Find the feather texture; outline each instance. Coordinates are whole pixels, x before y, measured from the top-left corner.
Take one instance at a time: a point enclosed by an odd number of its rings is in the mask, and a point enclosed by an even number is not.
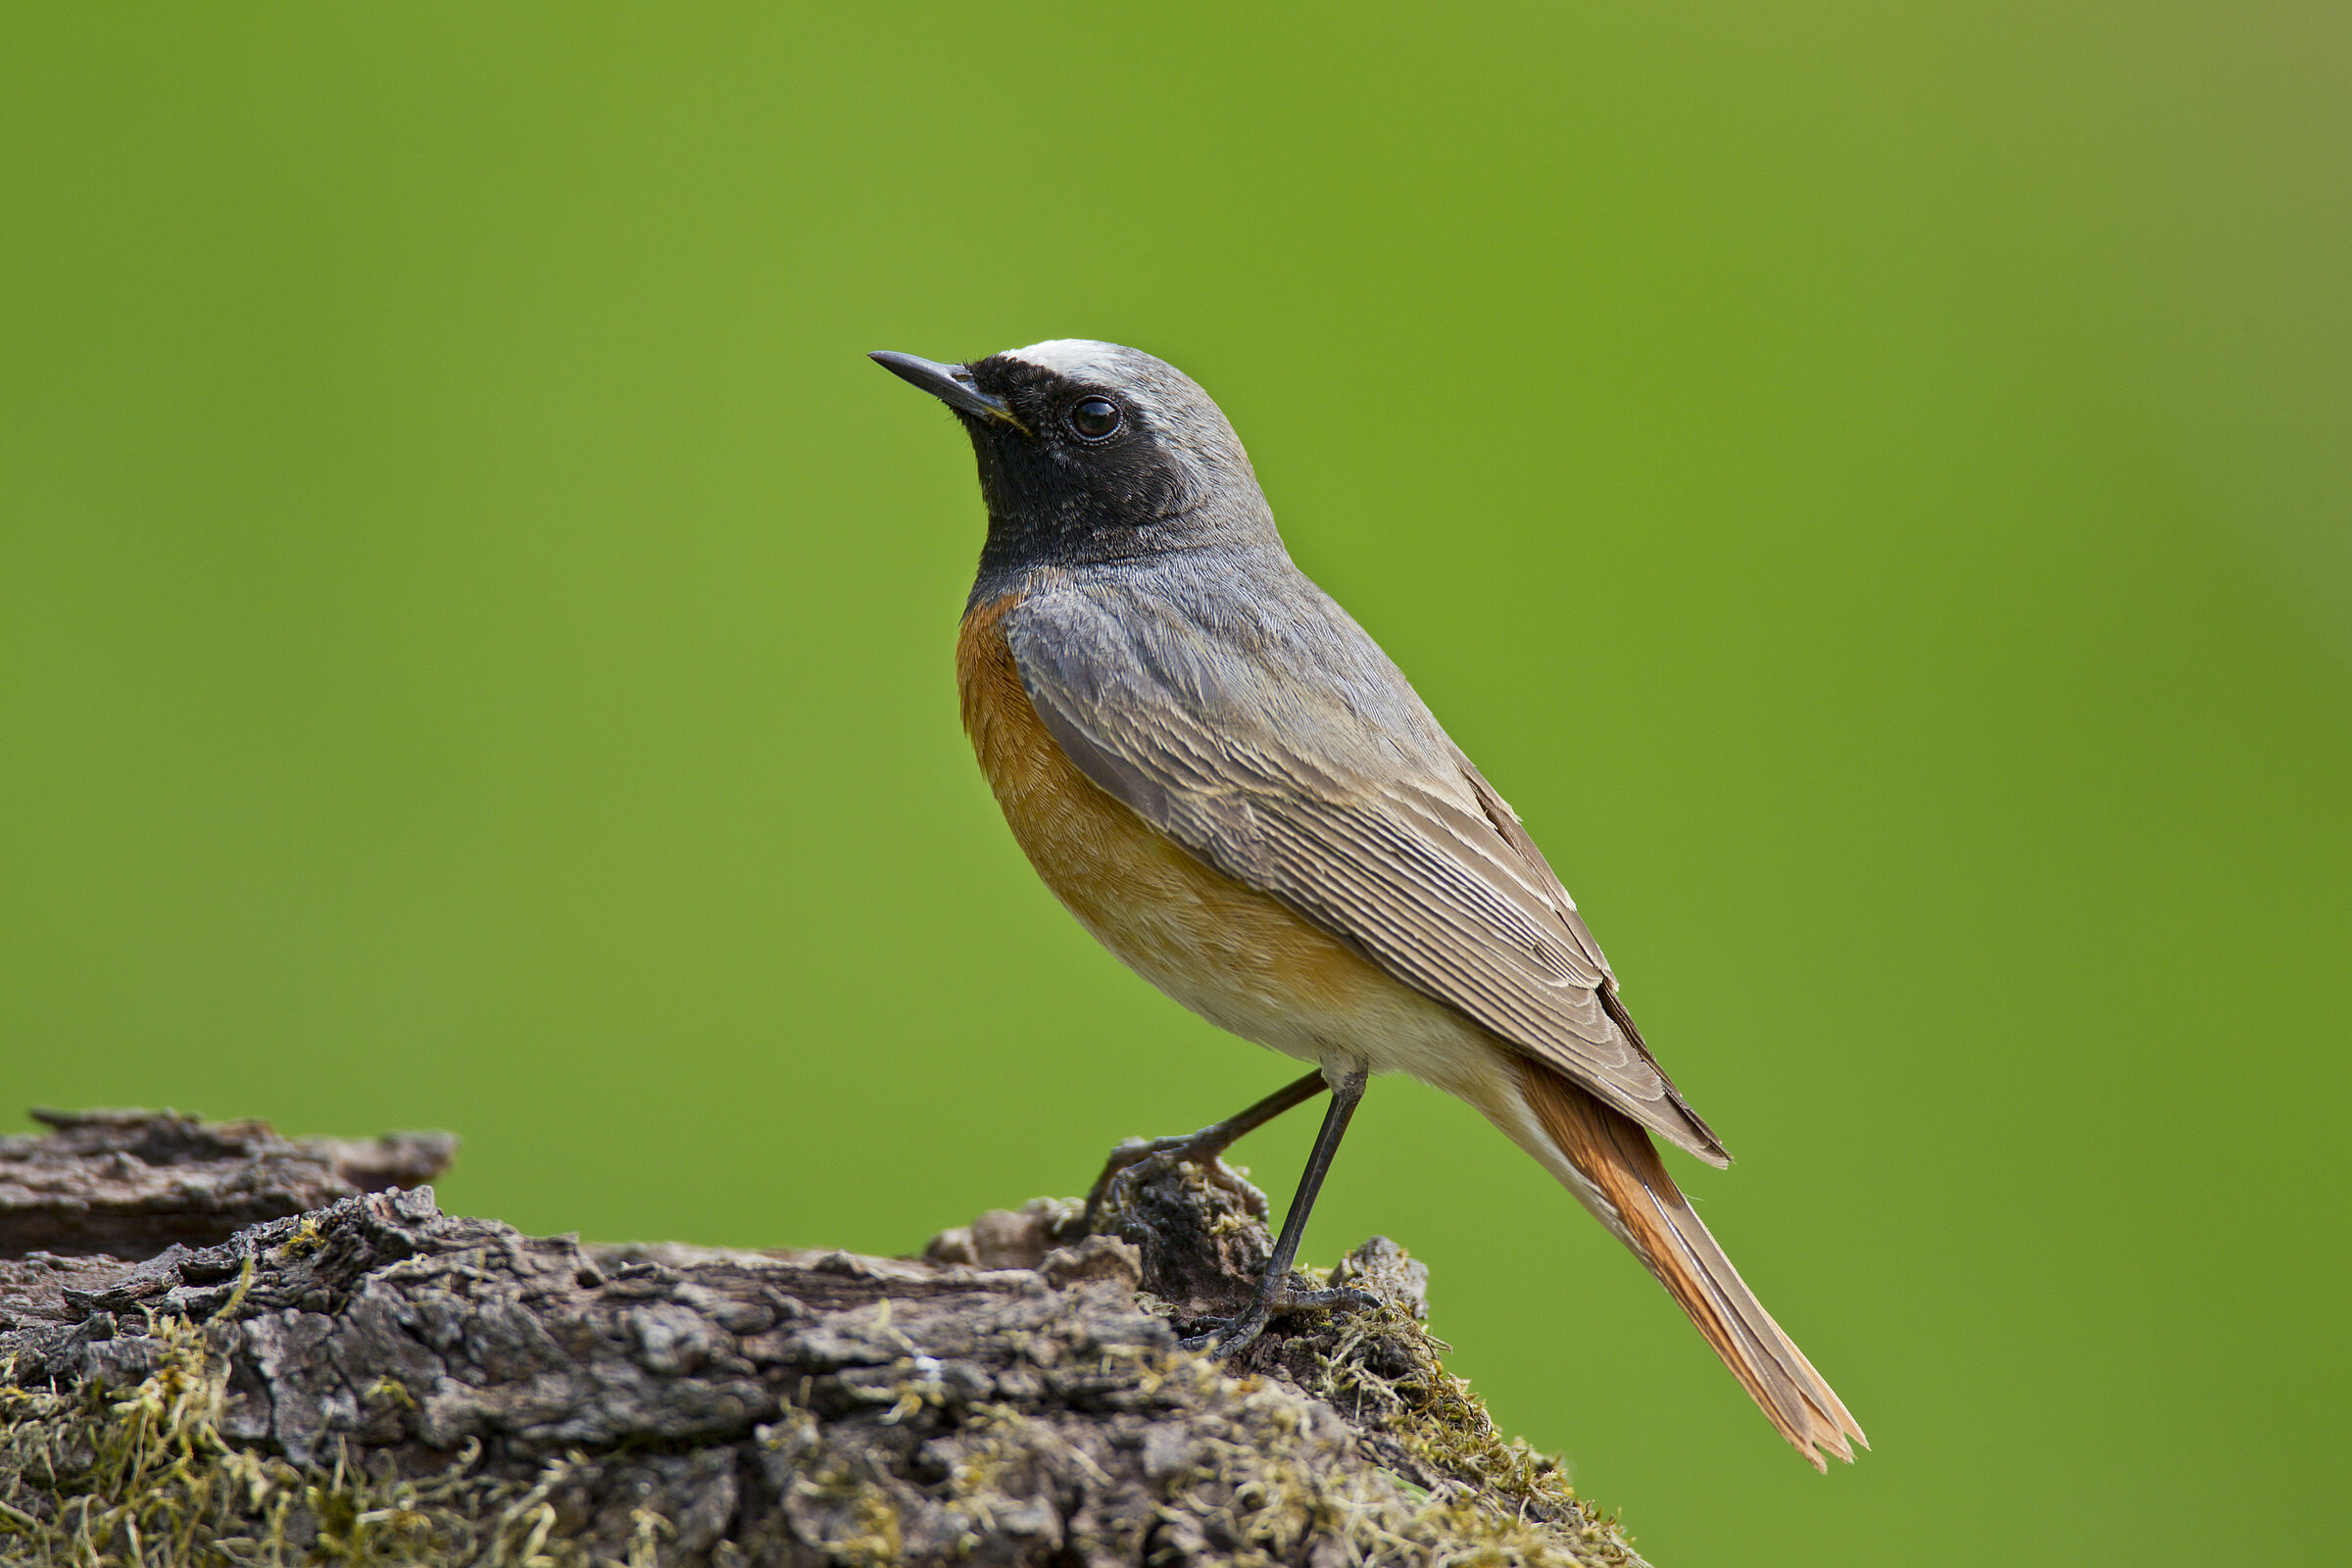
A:
[[[1071,760],[1094,783],[1230,879],[1276,897],[1390,973],[1699,1157],[1722,1165],[1729,1155],[1650,1055],[1614,992],[1614,977],[1569,897],[1499,796],[1474,771],[1369,636],[1283,559],[1280,594],[1207,601],[1186,593],[1180,572],[1155,594],[1131,571],[1101,586],[1066,576],[1040,582],[1003,612],[1004,634],[1035,710]]]
[[[1521,1090],[1534,1120],[1578,1179],[1570,1183],[1676,1299],[1780,1433],[1819,1469],[1826,1469],[1825,1453],[1852,1462],[1852,1442],[1868,1446],[1864,1434],[1836,1394],[1757,1299],[1677,1187],[1642,1129],[1559,1075],[1530,1062],[1521,1068]]]

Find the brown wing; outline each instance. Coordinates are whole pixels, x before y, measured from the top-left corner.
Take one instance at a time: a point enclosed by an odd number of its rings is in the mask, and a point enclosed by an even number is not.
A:
[[[1720,1144],[1650,1056],[1615,995],[1614,977],[1568,896],[1508,808],[1454,747],[1390,662],[1336,605],[1298,576],[1296,591],[1203,605],[1119,583],[1063,587],[1025,600],[1005,619],[1006,639],[1039,714],[1079,769],[1168,836],[1229,876],[1282,899],[1404,981],[1566,1075],[1639,1122],[1711,1163],[1729,1163]]]

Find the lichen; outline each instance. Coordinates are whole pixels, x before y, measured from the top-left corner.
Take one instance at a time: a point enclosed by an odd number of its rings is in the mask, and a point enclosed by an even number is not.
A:
[[[1147,1555],[1268,1565],[1324,1560],[1303,1548],[1331,1542],[1351,1565],[1623,1565],[1640,1563],[1615,1525],[1574,1495],[1554,1461],[1499,1435],[1481,1403],[1440,1361],[1443,1344],[1394,1308],[1342,1320],[1305,1394],[1266,1376],[1228,1376],[1210,1360],[1183,1352],[1103,1356],[1183,1439],[1157,1465],[1158,1510],[1148,1540],[1088,1543],[1137,1561]],[[625,1558],[592,1557],[565,1537],[559,1494],[596,1481],[596,1460],[575,1452],[549,1461],[528,1486],[476,1473],[471,1446],[444,1469],[416,1479],[377,1475],[340,1451],[334,1463],[301,1467],[234,1446],[219,1430],[226,1365],[205,1327],[168,1319],[151,1326],[162,1353],[153,1374],[120,1394],[93,1385],[66,1394],[0,1388],[0,1561],[57,1568],[167,1563],[194,1568],[276,1568],[300,1562],[363,1565],[488,1564],[498,1568],[654,1568],[665,1560],[671,1522],[641,1509]],[[798,1544],[847,1568],[883,1568],[902,1559],[901,1501],[861,1449],[808,1411],[791,1407],[760,1440],[790,1473],[788,1513]],[[1001,1402],[974,1407],[959,1428],[941,1493],[965,1553],[1002,1531],[1054,1533],[1059,1521],[1040,1516],[1036,1478],[1092,1466],[1059,1424]],[[1394,1467],[1335,1465],[1310,1393],[1396,1451]],[[896,1407],[936,1403],[919,1368],[888,1389]]]
[[[472,1474],[480,1449],[471,1445],[443,1470],[417,1479],[374,1476],[339,1448],[335,1463],[303,1467],[233,1445],[219,1430],[228,1368],[210,1327],[165,1317],[148,1326],[158,1349],[156,1369],[138,1385],[119,1394],[94,1381],[67,1394],[24,1389],[0,1376],[0,1561],[34,1568],[282,1568],[285,1564],[431,1565],[477,1562],[525,1568],[589,1568],[588,1559],[552,1537],[557,1517],[546,1495],[584,1461],[575,1455],[549,1464],[535,1487]],[[650,1552],[627,1568],[654,1568]]]
[[[1567,1544],[1570,1561],[1614,1564],[1640,1563],[1615,1517],[1605,1516],[1575,1494],[1557,1458],[1502,1435],[1465,1381],[1446,1373],[1441,1356],[1451,1348],[1402,1310],[1386,1307],[1346,1320],[1330,1349],[1320,1354],[1311,1386],[1377,1441],[1385,1438],[1435,1477],[1428,1507],[1445,1515],[1446,1529],[1501,1552],[1499,1560],[1536,1562]]]
[[[580,1247],[439,1213],[426,1195],[350,1200],[81,1294],[80,1320],[16,1338],[30,1362],[0,1364],[0,1563],[47,1568],[281,1568],[314,1563],[560,1568],[894,1568],[900,1564],[1134,1563],[1391,1568],[1639,1564],[1617,1526],[1576,1495],[1556,1462],[1501,1435],[1418,1319],[1427,1273],[1390,1242],[1369,1242],[1322,1278],[1370,1290],[1387,1304],[1372,1313],[1289,1312],[1235,1365],[1181,1350],[1176,1341],[1245,1293],[1268,1249],[1260,1195],[1222,1166],[1183,1167],[1126,1185],[1092,1237],[1067,1201],[986,1215],[955,1243],[975,1255],[923,1264],[827,1254],[770,1256]]]

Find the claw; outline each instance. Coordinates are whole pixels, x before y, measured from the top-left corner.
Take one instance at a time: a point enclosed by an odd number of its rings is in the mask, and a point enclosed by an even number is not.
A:
[[[1148,1159],[1174,1157],[1179,1164],[1221,1155],[1235,1141],[1278,1115],[1326,1091],[1327,1083],[1322,1072],[1312,1072],[1228,1118],[1186,1135],[1150,1140],[1131,1139],[1122,1143],[1111,1154],[1087,1199],[1084,1217],[1088,1231],[1093,1233],[1102,1205],[1117,1176]]]
[[[1127,1139],[1112,1151],[1087,1197],[1083,1219],[1088,1233],[1095,1231],[1097,1218],[1116,1180],[1128,1171],[1151,1162],[1161,1162],[1161,1169],[1168,1164],[1196,1163],[1221,1155],[1231,1141],[1206,1136],[1220,1129],[1212,1128],[1190,1134],[1149,1139]]]
[[[1179,1341],[1180,1349],[1210,1352],[1218,1360],[1231,1359],[1254,1342],[1274,1318],[1301,1310],[1325,1308],[1361,1311],[1378,1309],[1381,1299],[1367,1292],[1350,1287],[1301,1290],[1286,1287],[1276,1293],[1261,1291],[1258,1298],[1237,1318],[1208,1319],[1208,1331]]]

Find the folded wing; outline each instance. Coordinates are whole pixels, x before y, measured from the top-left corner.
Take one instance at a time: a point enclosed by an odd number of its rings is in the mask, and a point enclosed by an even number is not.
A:
[[[1720,1144],[1651,1057],[1615,993],[1614,976],[1570,899],[1508,807],[1464,759],[1373,642],[1332,602],[1299,576],[1292,596],[1247,605],[1139,592],[1133,585],[1065,585],[1028,597],[1006,617],[1005,634],[1032,704],[1074,763],[1099,785],[1223,874],[1281,899],[1407,983],[1569,1077],[1642,1125],[1713,1164],[1729,1162]]]

